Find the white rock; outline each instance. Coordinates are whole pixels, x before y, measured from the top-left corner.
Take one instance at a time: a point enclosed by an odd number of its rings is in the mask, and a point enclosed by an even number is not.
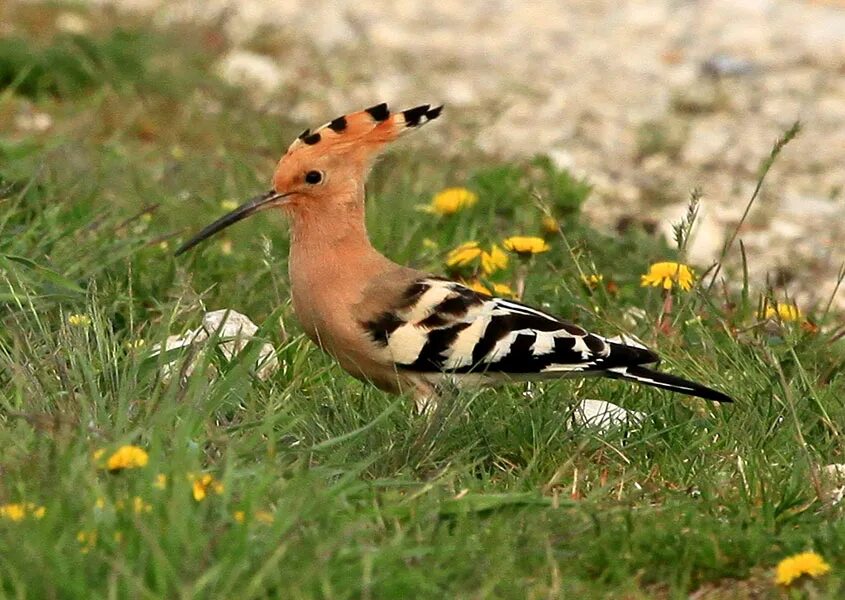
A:
[[[834,480],[838,480],[845,481],[845,464],[834,463],[834,464],[825,465],[822,469],[822,472],[827,476]]]
[[[781,209],[789,213],[791,218],[798,218],[808,220],[812,220],[832,218],[841,218],[842,209],[841,205],[826,198],[822,198],[817,196],[801,195],[785,195],[781,202]]]
[[[608,341],[617,343],[625,346],[643,349],[648,349],[648,347],[637,337],[631,334],[621,334],[606,338]]]
[[[633,327],[638,325],[648,317],[647,312],[643,309],[639,307],[631,306],[624,311],[623,317],[625,321]]]
[[[164,350],[166,352],[176,349],[186,347],[199,340],[196,339],[197,332],[194,330],[189,330],[185,335],[181,336],[171,335],[166,339]],[[173,374],[175,359],[164,364],[161,368],[161,376],[163,381],[168,382]],[[196,363],[195,358],[184,370],[185,377],[190,377],[194,370]],[[155,344],[151,349],[151,356],[157,356],[161,351],[161,344]]]
[[[55,25],[58,30],[68,33],[77,34],[83,34],[88,32],[90,28],[89,21],[77,13],[71,12],[62,12],[56,17]]]
[[[26,110],[16,115],[14,122],[16,128],[24,132],[39,133],[45,132],[52,127],[53,122],[51,116],[46,113],[34,110]]]
[[[718,161],[719,157],[730,146],[733,120],[727,116],[717,115],[717,116],[701,119],[695,123],[691,129],[682,153],[683,161],[689,164],[706,164],[712,161]]]
[[[576,170],[576,159],[570,151],[561,147],[552,148],[552,149],[547,153],[554,166],[558,169],[572,171]]]
[[[181,336],[169,336],[165,342],[164,352],[202,343],[217,333],[220,351],[229,362],[243,350],[258,330],[257,326],[246,316],[235,311],[223,309],[204,314],[202,325],[195,330],[189,330]],[[265,342],[261,347],[255,364],[257,378],[265,380],[278,369],[279,363],[271,344]],[[164,382],[168,381],[173,374],[175,360],[171,360],[162,366],[161,375]],[[196,366],[197,357],[194,357],[184,371],[186,377],[190,377]],[[161,351],[161,344],[155,344],[151,349],[151,356],[157,356]]]
[[[220,347],[227,360],[231,360],[242,351],[259,329],[247,316],[235,311],[225,309],[209,312],[204,316],[201,329],[207,336],[212,336],[216,331],[221,342]],[[265,380],[278,369],[278,362],[271,344],[265,342],[261,347],[256,364],[258,366],[257,375],[261,380]]]
[[[822,484],[826,489],[830,505],[834,506],[840,503],[845,495],[845,464],[837,464],[835,463],[824,466],[819,470],[822,477]]]
[[[594,428],[602,432],[606,432],[616,427],[637,425],[645,418],[645,414],[637,411],[630,411],[619,406],[608,402],[590,399],[584,399],[576,408],[572,416],[573,425]]]
[[[795,240],[802,237],[805,232],[805,228],[797,221],[784,217],[778,216],[771,219],[768,225],[768,233],[779,242],[791,240]]]
[[[450,78],[443,89],[443,101],[451,105],[462,106],[469,105],[477,101],[479,95],[474,82],[468,79],[460,78]]]
[[[285,83],[285,77],[282,71],[273,60],[266,56],[249,51],[236,49],[230,52],[220,60],[217,66],[217,72],[221,78],[231,84],[251,88],[258,88],[257,92],[264,95],[274,92]]]

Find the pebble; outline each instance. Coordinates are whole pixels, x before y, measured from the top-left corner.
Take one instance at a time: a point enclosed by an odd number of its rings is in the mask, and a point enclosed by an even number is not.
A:
[[[206,313],[203,318],[201,326],[194,330],[189,330],[181,336],[170,335],[165,342],[165,351],[201,344],[217,334],[218,347],[226,360],[230,361],[243,351],[258,331],[258,327],[248,317],[234,310],[223,309]],[[262,380],[269,378],[280,366],[272,345],[265,342],[261,347],[255,364],[257,377]],[[176,362],[175,358],[162,366],[161,373],[163,381],[167,382],[172,377]],[[184,370],[185,377],[190,377],[194,370],[199,357],[195,356]],[[151,356],[157,356],[161,351],[161,344],[155,344],[151,349]],[[217,371],[211,370],[212,377]]]
[[[87,33],[90,29],[90,23],[86,18],[75,12],[61,12],[56,18],[55,25],[58,30],[68,33],[79,35]]]
[[[572,423],[576,426],[592,428],[604,433],[618,427],[639,425],[645,417],[645,413],[629,410],[609,402],[591,399],[586,399],[581,401],[572,413]]]
[[[42,133],[50,129],[53,124],[52,118],[49,114],[29,108],[24,108],[15,116],[14,123],[15,128],[23,132],[32,133]]]
[[[271,94],[280,88],[286,80],[285,75],[274,60],[267,56],[244,50],[235,49],[231,51],[220,60],[216,69],[220,77],[225,81],[231,84],[249,89],[260,97]]]
[[[845,496],[845,464],[840,464],[836,463],[823,466],[820,470],[822,490],[827,494],[826,500],[831,507],[839,504]]]

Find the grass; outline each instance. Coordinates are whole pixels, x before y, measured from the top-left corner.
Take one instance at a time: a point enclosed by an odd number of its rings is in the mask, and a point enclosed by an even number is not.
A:
[[[738,402],[725,407],[610,381],[567,381],[455,395],[432,420],[413,415],[409,398],[393,398],[350,378],[301,336],[288,300],[286,228],[273,216],[256,218],[227,232],[231,254],[218,239],[178,261],[171,256],[176,243],[223,212],[221,201],[246,198],[265,189],[278,155],[304,126],[254,108],[239,92],[207,75],[223,48],[202,30],[151,31],[126,16],[119,36],[101,14],[82,48],[132,60],[38,62],[39,73],[19,65],[0,93],[0,443],[0,503],[29,502],[45,508],[42,518],[0,519],[0,593],[4,597],[474,598],[623,597],[778,597],[771,570],[786,555],[814,548],[833,565],[831,574],[791,593],[837,599],[845,590],[845,522],[817,468],[843,461],[843,345],[830,330],[837,317],[821,310],[808,315],[817,326],[760,321],[761,294],[726,266],[717,285],[677,296],[669,316],[660,290],[641,288],[638,279],[652,261],[679,259],[678,251],[636,229],[614,238],[594,232],[578,213],[590,187],[541,158],[502,164],[472,153],[444,162],[422,133],[398,145],[377,167],[370,182],[369,217],[375,245],[399,262],[442,272],[445,251],[471,238],[490,243],[511,234],[539,232],[544,210],[560,218],[564,228],[529,266],[525,299],[605,332],[630,331],[661,350],[669,369],[727,390]],[[193,376],[164,381],[150,346],[199,323],[206,309],[242,311],[262,326],[260,337],[274,343],[282,368],[266,382],[251,375],[256,346],[229,363],[212,351],[200,352]],[[640,427],[603,432],[570,423],[574,404],[596,397],[648,414]],[[43,33],[53,7],[17,11],[18,43],[32,45],[35,58],[67,43]],[[443,219],[416,210],[443,186],[471,186],[482,198],[475,207]],[[102,447],[106,456],[127,443],[149,452],[147,466],[110,474],[91,455]],[[17,134],[11,123],[28,102],[53,116],[54,128],[43,134]],[[193,498],[191,479],[207,472],[223,485],[200,502]],[[602,272],[605,284],[591,294],[581,282],[581,273]],[[87,64],[86,78],[66,78],[66,65]],[[85,314],[91,322],[72,325],[72,314]],[[196,357],[175,353],[178,366]],[[497,278],[509,282],[516,267]]]

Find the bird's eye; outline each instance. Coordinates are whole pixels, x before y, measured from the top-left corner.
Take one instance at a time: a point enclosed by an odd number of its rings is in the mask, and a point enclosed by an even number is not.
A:
[[[305,182],[309,184],[317,184],[321,182],[323,178],[323,174],[320,171],[312,170],[306,173],[305,178]]]

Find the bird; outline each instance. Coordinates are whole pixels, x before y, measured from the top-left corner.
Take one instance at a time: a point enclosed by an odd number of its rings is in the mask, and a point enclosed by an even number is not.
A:
[[[279,209],[287,215],[291,231],[288,267],[293,311],[306,335],[351,375],[393,394],[410,393],[419,412],[431,412],[445,390],[455,387],[496,385],[504,382],[594,376],[623,380],[719,402],[732,402],[732,398],[717,390],[656,369],[660,356],[630,336],[604,337],[581,326],[515,300],[482,294],[459,282],[397,264],[373,247],[365,225],[365,183],[374,161],[390,142],[440,117],[443,106],[421,105],[394,113],[383,103],[336,118],[315,130],[307,129],[296,138],[277,164],[269,191],[260,194],[201,230],[175,252],[180,255],[220,231],[262,210]]]

